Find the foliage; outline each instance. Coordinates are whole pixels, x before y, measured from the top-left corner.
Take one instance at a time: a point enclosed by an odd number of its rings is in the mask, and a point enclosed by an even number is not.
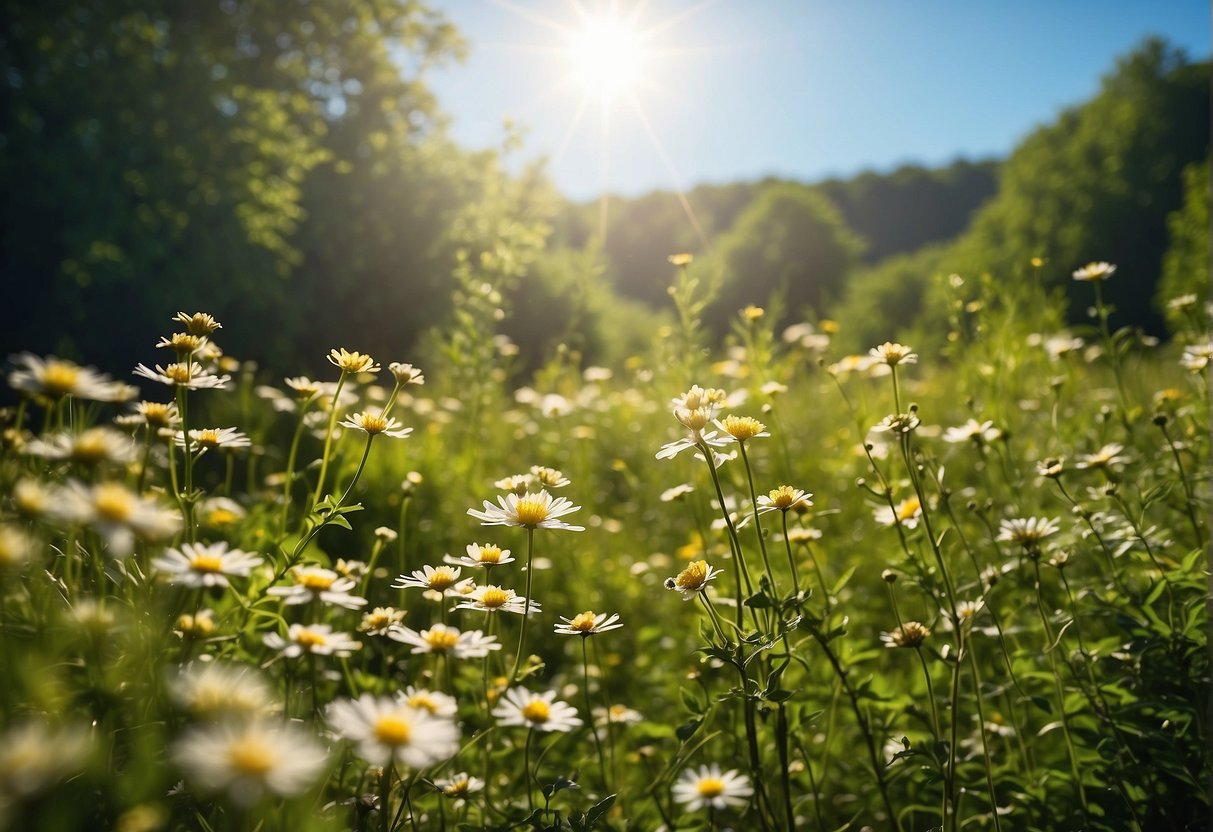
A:
[[[1169,244],[1164,257],[1162,274],[1154,304],[1166,313],[1168,301],[1191,293],[1202,299],[1208,298],[1209,290],[1210,250],[1209,244],[1210,224],[1210,169],[1208,160],[1202,163],[1189,165],[1184,172],[1184,191],[1183,206],[1168,217]]]

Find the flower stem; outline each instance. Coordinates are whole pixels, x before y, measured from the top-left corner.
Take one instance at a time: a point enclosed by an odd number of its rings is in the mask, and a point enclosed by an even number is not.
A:
[[[533,555],[533,546],[534,528],[527,527],[527,560],[524,609],[514,663],[511,671],[507,679],[507,685],[512,685],[515,681],[521,662],[530,610],[533,569],[532,559]]]

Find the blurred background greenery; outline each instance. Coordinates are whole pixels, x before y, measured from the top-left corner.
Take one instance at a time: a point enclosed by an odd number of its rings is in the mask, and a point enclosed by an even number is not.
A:
[[[540,165],[512,173],[502,158],[517,148],[510,134],[497,152],[467,152],[449,140],[442,107],[426,86],[427,69],[460,58],[466,46],[453,26],[422,1],[283,2],[223,0],[178,4],[141,0],[99,3],[6,1],[0,51],[0,240],[6,299],[0,306],[0,350],[54,352],[117,369],[145,358],[149,335],[178,309],[205,308],[226,323],[228,350],[277,370],[316,370],[330,345],[426,359],[425,331],[449,321],[480,270],[487,271],[510,316],[500,327],[522,350],[518,367],[535,368],[555,343],[570,343],[590,361],[612,363],[640,349],[669,312],[670,251],[693,250],[718,290],[704,321],[723,337],[737,308],[779,299],[785,322],[831,318],[841,324],[837,343],[856,350],[903,331],[924,348],[943,339],[945,305],[932,300],[942,271],[1020,279],[1031,270],[1024,255],[1043,257],[1042,277],[1073,292],[1068,272],[1091,259],[1110,260],[1121,267],[1108,299],[1120,309],[1114,321],[1164,333],[1159,299],[1205,289],[1208,258],[1209,68],[1158,40],[1147,41],[1109,68],[1098,95],[1029,134],[1009,157],[807,183],[771,179],[698,187],[689,193],[705,232],[697,235],[673,192],[612,201],[604,240],[599,237],[599,204],[571,204],[554,192]]]

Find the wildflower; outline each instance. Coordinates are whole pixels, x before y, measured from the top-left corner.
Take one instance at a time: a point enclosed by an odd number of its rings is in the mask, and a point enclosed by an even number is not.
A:
[[[740,444],[752,438],[765,438],[770,436],[765,425],[754,418],[731,415],[714,423]]]
[[[466,600],[456,606],[456,609],[470,609],[489,612],[500,611],[522,614],[527,611],[527,599],[511,590],[492,585],[476,588]],[[535,614],[540,611],[540,604],[532,598],[529,603],[529,614]]]
[[[181,525],[181,518],[176,510],[161,508],[153,500],[142,498],[117,482],[104,482],[91,486],[72,480],[59,493],[59,502],[51,510],[60,520],[89,527],[105,540],[113,557],[124,557],[132,552],[135,540],[153,541],[167,539],[177,532]]]
[[[183,614],[179,616],[174,626],[174,634],[183,639],[198,640],[209,638],[215,633],[216,627],[214,619],[214,611],[209,609],[202,609],[193,614]]]
[[[390,587],[397,589],[412,588],[421,588],[442,593],[449,589],[458,582],[461,570],[457,568],[453,569],[449,566],[441,566],[435,567],[426,565],[422,570],[415,571],[409,576],[399,575]]]
[[[908,529],[916,528],[922,513],[922,505],[917,497],[910,497],[893,507],[887,505],[878,507],[874,512],[874,519],[877,523],[887,526],[901,525]]]
[[[570,480],[559,470],[548,467],[535,465],[530,468],[530,475],[532,480],[543,488],[555,488],[564,487],[570,484]]]
[[[456,799],[465,799],[470,795],[483,789],[486,782],[465,772],[459,772],[447,778],[432,781],[434,787],[440,791],[444,796]]]
[[[227,375],[218,376],[208,372],[198,363],[173,363],[166,366],[156,365],[154,370],[141,363],[136,368],[133,374],[170,386],[184,387],[188,389],[224,389],[231,377]]]
[[[263,638],[263,643],[272,649],[280,651],[284,657],[293,658],[304,654],[317,655],[335,655],[339,657],[346,657],[361,649],[362,645],[345,633],[333,631],[331,626],[323,624],[304,625],[296,623],[290,625],[285,639],[277,633],[268,633]]]
[[[379,697],[364,693],[355,700],[341,699],[331,704],[328,709],[327,718],[341,736],[358,743],[358,754],[373,765],[382,765],[397,762],[415,769],[421,769],[449,758],[458,750],[460,733],[453,719],[435,717],[426,711],[410,707],[393,698]]]
[[[1063,356],[1078,352],[1086,346],[1086,342],[1080,337],[1073,336],[1068,333],[1060,333],[1046,338],[1038,334],[1029,336],[1028,343],[1032,346],[1043,346],[1051,362],[1059,361]]]
[[[207,342],[205,336],[189,333],[174,333],[169,337],[162,337],[155,347],[173,350],[181,358],[191,355],[199,351]]]
[[[79,726],[52,726],[44,722],[26,721],[11,725],[0,736],[0,807],[4,806],[9,798],[31,798],[84,769],[90,750],[90,740],[87,731]]]
[[[392,362],[389,366],[389,370],[398,384],[402,386],[410,384],[421,385],[425,384],[425,378],[421,370],[408,363]]]
[[[414,428],[405,428],[395,417],[385,417],[377,412],[368,411],[354,414],[339,422],[341,426],[361,431],[371,436],[380,434],[392,438],[407,438],[412,432]]]
[[[277,707],[274,693],[256,670],[250,666],[217,662],[208,662],[187,666],[168,682],[168,692],[176,704],[196,718],[204,719],[257,716],[274,712]]]
[[[352,352],[342,349],[332,349],[327,357],[328,361],[339,368],[344,372],[351,373],[361,373],[365,372],[376,373],[381,369],[370,355],[357,352]]]
[[[623,705],[616,704],[606,708],[600,706],[593,709],[593,716],[596,724],[603,725],[637,723],[643,721],[643,716],[637,711]]]
[[[417,688],[410,685],[403,691],[398,691],[395,695],[397,701],[412,708],[425,711],[434,716],[443,717],[454,717],[458,709],[456,700],[451,696],[444,693]]]
[[[390,607],[375,607],[371,612],[365,613],[358,627],[358,631],[368,635],[387,636],[392,627],[401,625],[407,612]]]
[[[157,429],[162,428],[173,428],[180,422],[176,403],[165,403],[146,401],[141,401],[135,405],[135,412],[149,428]]]
[[[895,342],[886,342],[869,350],[869,356],[879,362],[894,367],[900,364],[912,364],[917,363],[918,357],[910,347]]]
[[[890,432],[900,434],[911,433],[920,426],[921,422],[915,411],[911,410],[910,412],[886,416],[876,425],[872,428],[873,432],[879,433]]]
[[[237,805],[252,806],[267,791],[280,797],[290,797],[303,791],[315,781],[325,767],[327,754],[309,733],[293,725],[274,721],[253,721],[242,723],[223,723],[190,730],[173,748],[172,758],[203,791],[226,792]]]
[[[688,483],[683,483],[665,490],[660,496],[661,502],[670,502],[678,500],[687,495],[695,491],[695,487]]]
[[[1064,470],[1064,459],[1060,458],[1048,458],[1037,463],[1037,471],[1040,476],[1052,479],[1059,478]]]
[[[1091,469],[1116,469],[1128,461],[1128,457],[1123,455],[1124,446],[1118,443],[1109,443],[1104,445],[1096,453],[1080,457],[1076,463],[1075,467],[1080,470]]]
[[[784,512],[795,509],[805,509],[814,505],[811,499],[812,495],[788,485],[784,485],[770,491],[768,495],[758,496],[758,514],[762,514],[778,510]]]
[[[963,601],[956,605],[956,618],[959,622],[962,629],[970,627],[974,618],[984,607],[985,602],[983,597],[975,601]],[[946,626],[950,629],[954,629],[954,621],[950,612],[946,611],[944,613]]]
[[[533,477],[529,474],[515,474],[501,479],[494,482],[494,486],[500,490],[517,494],[519,496],[526,494],[533,482]]]
[[[853,372],[860,373],[867,373],[873,375],[881,375],[890,373],[889,365],[875,359],[871,356],[849,355],[830,365],[826,369],[831,376],[844,376]]]
[[[975,419],[969,419],[964,425],[957,427],[950,427],[944,433],[942,438],[945,442],[956,444],[971,441],[979,443],[987,443],[995,441],[1002,436],[1002,431],[995,427],[992,421],[979,422]]]
[[[323,602],[351,609],[357,609],[369,603],[366,599],[348,594],[356,585],[355,580],[340,577],[337,572],[319,567],[296,566],[290,571],[295,584],[285,587],[272,587],[267,590],[268,594],[283,598],[287,605],[305,604],[317,599]]]
[[[672,789],[674,800],[685,805],[687,810],[693,812],[705,807],[718,810],[727,808],[744,806],[753,792],[749,779],[734,769],[722,773],[720,766],[716,764],[700,766],[698,770],[690,769],[686,770]]]
[[[666,589],[680,592],[684,601],[693,599],[697,593],[706,591],[707,584],[716,577],[721,574],[723,570],[711,568],[705,560],[698,560],[692,562],[676,576],[666,579],[665,584]]]
[[[765,311],[763,308],[752,305],[747,305],[741,312],[742,318],[751,322],[759,320],[765,315]]]
[[[820,539],[824,534],[818,529],[810,527],[795,527],[788,530],[788,541],[792,543],[802,543],[807,544],[811,541]]]
[[[551,690],[541,693],[534,693],[520,687],[513,687],[505,692],[503,700],[492,710],[492,715],[499,719],[499,724],[503,726],[524,726],[530,729],[543,732],[567,732],[583,724],[575,708],[563,702],[555,700],[556,692]]]
[[[592,611],[585,611],[570,619],[561,616],[560,620],[564,623],[555,625],[554,629],[557,634],[576,635],[586,637],[619,628],[623,626],[619,621],[620,616],[616,614],[596,614]]]
[[[928,627],[916,621],[907,621],[890,632],[880,634],[882,640],[888,648],[918,647],[932,634]]]
[[[171,583],[192,588],[216,586],[225,587],[230,586],[228,576],[248,577],[252,568],[263,563],[263,558],[237,549],[229,550],[226,542],[221,541],[210,545],[183,543],[180,549],[167,548],[161,557],[152,560],[152,566],[169,575]]]
[[[446,655],[456,659],[475,658],[484,658],[491,650],[500,650],[501,646],[497,641],[495,636],[486,635],[480,630],[462,632],[456,628],[441,624],[435,624],[429,629],[418,632],[406,627],[397,626],[390,629],[387,635],[394,640],[413,646],[412,654],[436,653]]]
[[[1049,518],[1027,517],[1000,520],[999,534],[996,539],[1001,542],[1008,542],[1017,543],[1030,552],[1038,551],[1041,543],[1045,538],[1059,531],[1061,525],[1057,519]]]
[[[18,367],[9,373],[8,380],[9,386],[16,390],[56,401],[68,395],[79,399],[108,402],[121,401],[127,399],[128,386],[120,383],[92,368],[80,366],[68,361],[49,356],[44,359],[26,352],[9,359]]]
[[[197,312],[190,315],[180,312],[171,320],[184,324],[189,333],[198,336],[208,336],[223,326],[209,313]]]
[[[1105,280],[1113,275],[1116,270],[1116,266],[1107,262],[1101,261],[1091,262],[1076,270],[1072,274],[1072,278],[1077,281],[1093,282]]]
[[[21,566],[34,558],[37,552],[37,542],[16,526],[0,524],[0,568]]]
[[[54,460],[69,460],[78,464],[91,467],[102,463],[127,464],[136,458],[136,448],[127,436],[112,429],[104,427],[93,427],[75,435],[65,433],[55,434],[43,439],[36,439],[28,443],[23,450],[25,454]]]
[[[472,543],[467,545],[465,555],[456,559],[448,555],[443,559],[449,564],[471,567],[490,567],[509,563],[515,560],[511,555],[510,550],[503,550],[498,546],[489,543],[483,544]]]
[[[498,497],[498,507],[485,500],[483,510],[468,509],[467,514],[481,520],[482,525],[500,525],[529,528],[560,529],[571,531],[583,531],[584,527],[571,525],[558,519],[580,509],[564,497],[553,498],[546,490],[541,490],[538,494],[528,493],[524,495],[510,494]]]
[[[679,268],[685,268],[693,262],[694,258],[693,254],[684,252],[669,255],[666,260],[671,264]]]
[[[1208,366],[1213,357],[1213,342],[1191,345],[1184,348],[1180,363],[1184,368],[1192,372],[1203,372]]]
[[[250,438],[235,427],[228,428],[194,429],[189,430],[189,448],[192,453],[198,453],[214,449],[234,449],[250,447],[252,443]],[[177,431],[174,436],[174,441],[177,447],[186,447],[186,437],[183,431]]]

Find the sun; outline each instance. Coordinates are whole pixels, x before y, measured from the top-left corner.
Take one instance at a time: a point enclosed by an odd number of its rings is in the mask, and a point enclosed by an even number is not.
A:
[[[645,36],[635,23],[619,16],[614,10],[583,17],[578,28],[567,33],[566,51],[572,76],[585,93],[608,101],[623,93],[633,90],[643,79],[649,56],[645,46]]]

